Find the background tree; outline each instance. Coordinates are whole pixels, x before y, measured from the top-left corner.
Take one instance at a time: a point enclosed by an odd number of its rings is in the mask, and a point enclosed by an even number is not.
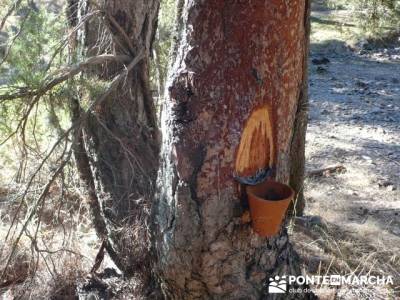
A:
[[[87,1],[69,1],[69,16],[71,28],[82,22],[80,16],[87,16],[88,12],[101,14],[102,19],[95,18],[85,21],[84,27],[75,34],[76,48],[72,42],[72,50],[79,55],[94,56],[110,53],[117,57],[124,57],[124,62],[113,61],[91,68],[84,73],[84,77],[111,83],[107,91],[95,99],[77,90],[76,96],[71,98],[71,107],[73,122],[80,122],[85,102],[94,103],[93,110],[88,112],[84,122],[75,131],[74,153],[81,178],[86,184],[95,227],[98,233],[106,242],[106,248],[117,266],[127,274],[149,275],[148,240],[146,226],[150,197],[153,192],[158,162],[158,134],[155,108],[152,98],[149,81],[149,58],[155,33],[159,1],[149,1],[107,1],[102,4],[97,4]]]

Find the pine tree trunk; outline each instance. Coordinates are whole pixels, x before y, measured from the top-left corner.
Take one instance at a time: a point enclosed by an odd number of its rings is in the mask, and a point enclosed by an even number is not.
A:
[[[172,299],[258,299],[268,297],[265,290],[266,279],[274,274],[295,275],[299,273],[299,259],[291,247],[285,228],[277,236],[268,239],[259,237],[242,217],[246,209],[246,199],[242,197],[244,186],[235,179],[258,180],[261,173],[287,184],[293,172],[291,162],[297,111],[304,88],[306,64],[308,6],[301,0],[272,0],[230,1],[216,0],[212,1],[186,1],[181,14],[182,19],[175,61],[168,85],[169,96],[164,103],[162,121],[162,133],[163,137],[161,163],[158,181],[158,194],[153,205],[153,246],[156,254],[155,267],[164,295]],[[283,295],[284,299],[308,297],[302,294],[295,295]],[[296,126],[300,130],[305,130],[305,126]]]

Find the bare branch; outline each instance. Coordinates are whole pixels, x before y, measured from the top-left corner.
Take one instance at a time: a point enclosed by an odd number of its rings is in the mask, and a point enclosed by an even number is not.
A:
[[[105,100],[111,93],[113,91],[117,88],[119,84],[135,66],[144,58],[145,54],[143,50],[144,49],[140,50],[136,56],[128,66],[117,76],[113,79],[109,88],[105,93],[90,106],[89,110],[93,110],[94,106],[99,104]]]
[[[10,51],[13,45],[16,40],[21,34],[25,24],[30,14],[30,10],[24,17],[24,18],[21,22],[20,28],[19,29],[17,33],[12,37],[11,41],[8,45],[6,49],[5,53],[1,61],[0,62],[0,66],[6,61],[10,53]]]
[[[135,53],[135,49],[133,45],[132,40],[127,34],[125,31],[119,24],[113,16],[108,13],[105,9],[100,7],[95,1],[90,1],[91,4],[96,8],[103,13],[105,17],[108,22],[108,27],[112,26],[116,28],[119,33],[121,34],[125,41],[129,49],[130,54],[132,55]],[[113,34],[114,38],[116,38],[118,43],[123,49],[124,47],[121,43],[115,36],[115,34]],[[111,29],[110,32],[112,32]],[[135,43],[138,44],[140,43]]]
[[[144,52],[140,51],[138,55],[134,59],[121,74],[115,77],[106,93],[105,93],[95,101],[92,104],[87,111],[82,114],[80,119],[75,122],[69,129],[65,131],[63,135],[60,137],[46,156],[42,161],[39,166],[36,170],[28,183],[22,196],[21,203],[17,210],[17,212],[19,211],[22,205],[24,199],[27,194],[30,187],[36,174],[41,170],[45,163],[54,152],[59,144],[68,137],[68,135],[84,121],[95,106],[99,104],[106,99],[109,95],[118,85],[125,77],[144,56]],[[28,109],[28,113],[23,118],[22,128],[24,128],[24,121],[28,118],[29,114],[36,102],[34,100]],[[15,223],[18,213],[16,213],[12,222],[11,228],[14,223]],[[7,233],[5,240],[9,239]],[[38,98],[36,96],[36,101]]]
[[[0,26],[0,30],[1,32],[9,16],[18,8],[22,1],[23,0],[17,0],[8,10],[5,15],[1,21]]]
[[[49,190],[51,186],[64,168],[69,161],[71,156],[71,152],[70,150],[67,156],[62,162],[57,169],[52,175],[35,204],[28,217],[25,221],[14,243],[14,245],[18,244],[23,234],[26,230],[29,223],[35,214],[37,208],[41,203],[47,197]],[[14,246],[9,256],[6,263],[1,275],[0,274],[0,278],[4,278],[5,274],[7,273],[8,267],[14,255],[16,250],[16,246]]]

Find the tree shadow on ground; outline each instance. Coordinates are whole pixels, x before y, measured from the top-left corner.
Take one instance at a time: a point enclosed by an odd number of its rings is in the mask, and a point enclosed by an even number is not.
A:
[[[400,144],[379,142],[375,140],[365,140],[365,142],[357,142],[352,149],[344,148],[337,146],[329,145],[325,145],[316,151],[310,154],[308,158],[308,168],[316,169],[326,167],[326,160],[331,161],[331,164],[341,164],[345,167],[354,167],[354,162],[360,163],[356,167],[361,174],[377,174],[383,180],[388,180],[393,183],[385,185],[392,185],[396,188],[400,188],[400,178],[395,174],[399,174],[400,170],[400,165],[399,161],[400,157]],[[333,176],[325,179],[321,178],[321,180],[335,180],[335,184],[343,187],[346,186],[346,179],[343,179],[339,176]],[[340,142],[340,138],[334,137],[338,139]]]
[[[382,230],[390,233],[396,236],[400,237],[400,209],[395,208],[379,207],[375,207],[371,209],[364,205],[360,205],[358,206],[350,206],[346,212],[348,216],[348,218],[357,223],[362,224],[366,224],[367,222],[371,222],[377,225]]]
[[[325,19],[319,18],[315,16],[310,16],[311,23],[312,22],[314,22],[319,24],[328,25],[339,26],[352,27],[356,27],[358,26],[354,24],[341,22],[329,19]]]
[[[359,55],[349,49],[343,41],[331,40],[321,44],[311,44],[317,49],[312,51],[312,57],[324,56],[328,58],[330,62],[322,66],[310,64],[309,68],[310,78],[310,95],[311,119],[318,121],[327,121],[331,123],[340,123],[353,124],[361,126],[366,125],[380,126],[384,127],[394,125],[399,125],[400,115],[400,91],[398,87],[400,80],[400,61],[389,61],[383,62],[374,60],[372,57]],[[400,48],[398,54],[400,58]]]

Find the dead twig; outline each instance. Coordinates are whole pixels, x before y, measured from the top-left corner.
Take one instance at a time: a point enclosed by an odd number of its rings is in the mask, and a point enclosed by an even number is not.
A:
[[[105,250],[106,244],[107,243],[106,239],[103,239],[102,243],[96,256],[94,264],[90,272],[91,273],[92,273],[96,272],[99,268],[104,259]]]

